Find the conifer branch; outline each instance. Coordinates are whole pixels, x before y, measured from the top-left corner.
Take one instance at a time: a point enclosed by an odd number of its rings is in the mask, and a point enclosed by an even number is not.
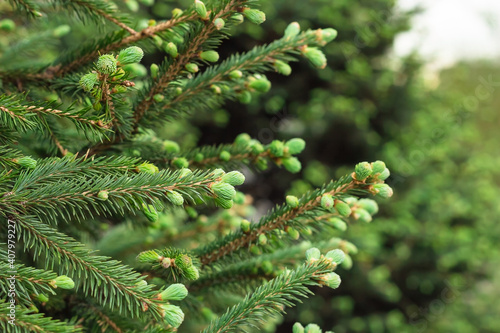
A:
[[[285,306],[293,306],[294,302],[300,302],[299,297],[306,297],[313,293],[306,287],[319,285],[318,281],[324,275],[332,271],[331,263],[324,260],[320,260],[312,262],[308,262],[291,271],[285,272],[258,288],[255,292],[248,296],[240,303],[230,309],[220,317],[210,323],[210,325],[202,333],[218,333],[229,332],[237,330],[242,331],[246,331],[245,326],[253,326],[255,321],[262,320],[262,316],[273,315],[282,313]]]
[[[252,224],[247,232],[241,231],[230,234],[220,241],[216,241],[204,248],[198,250],[198,254],[203,265],[208,265],[244,247],[247,247],[254,243],[258,240],[259,236],[267,234],[277,229],[282,230],[289,225],[300,224],[300,219],[308,217],[310,213],[316,209],[322,209],[322,200],[323,196],[329,196],[334,200],[340,200],[346,196],[373,193],[377,193],[374,187],[375,184],[382,185],[383,181],[377,179],[377,177],[371,177],[361,181],[356,180],[352,175],[347,175],[335,182],[332,182],[323,188],[314,191],[303,196],[295,207],[290,205],[279,206],[274,210],[260,220],[259,223]]]
[[[35,313],[31,310],[18,306],[15,307],[15,318],[14,325],[8,322],[11,318],[7,315],[10,313],[10,303],[4,302],[3,299],[0,303],[0,328],[2,332],[9,333],[27,332],[34,333],[83,333],[82,327],[47,317],[45,317],[41,314]]]
[[[15,5],[18,10],[21,10],[29,14],[33,18],[42,16],[38,10],[39,8],[37,4],[30,0],[8,0]]]
[[[33,247],[35,259],[46,252],[45,260],[48,267],[58,267],[59,271],[73,278],[81,287],[85,294],[101,300],[106,297],[106,306],[122,314],[126,314],[132,317],[137,317],[142,313],[146,311],[157,320],[161,320],[162,316],[159,302],[153,298],[157,293],[148,285],[137,284],[142,280],[139,273],[134,272],[127,266],[121,265],[117,260],[111,260],[107,257],[93,255],[93,251],[85,249],[84,245],[46,225],[28,217],[16,217],[16,226],[18,234],[29,249]]]

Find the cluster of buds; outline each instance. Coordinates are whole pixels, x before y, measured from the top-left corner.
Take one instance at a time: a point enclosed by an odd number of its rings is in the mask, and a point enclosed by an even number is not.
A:
[[[383,161],[377,161],[372,163],[364,162],[359,163],[355,166],[355,170],[351,175],[353,179],[359,182],[371,184],[369,190],[372,194],[377,195],[383,198],[388,198],[392,196],[393,192],[392,188],[388,185],[382,182],[390,176],[390,172]]]
[[[132,66],[140,62],[144,54],[143,50],[136,46],[132,46],[125,49],[121,50],[117,56],[110,54],[101,55],[95,65],[95,70],[82,76],[79,82],[82,89],[86,92],[90,92],[92,96],[97,100],[93,107],[98,111],[102,108],[100,102],[104,96],[103,89],[108,89],[110,93],[125,93],[128,87],[133,87],[135,83],[122,79],[125,74],[125,69],[133,68]],[[105,83],[110,86],[106,87],[102,86]]]
[[[234,171],[227,173],[221,169],[217,169],[213,171],[213,175],[219,178],[219,180],[211,184],[210,187],[213,192],[214,196],[214,200],[216,204],[223,208],[228,209],[232,207],[237,193],[234,186],[240,185],[244,183],[245,179],[244,175],[238,171]]]
[[[305,328],[301,323],[297,322],[293,325],[292,329],[292,333],[323,333],[322,329],[316,324],[312,323],[308,324]],[[334,332],[328,331],[324,332],[327,333],[332,333]]]
[[[306,257],[306,261],[312,263],[320,260],[328,262],[332,271],[322,275],[317,277],[316,279],[320,284],[325,285],[333,289],[337,289],[341,282],[340,276],[333,272],[334,269],[344,261],[346,257],[345,253],[341,250],[337,249],[330,251],[325,255],[321,255],[320,249],[315,248],[311,248],[305,252]]]
[[[197,268],[193,263],[191,258],[188,254],[168,249],[163,250],[150,250],[142,252],[136,258],[138,262],[156,265],[163,269],[171,269],[175,276],[181,276],[188,280],[193,281],[199,279],[199,272]]]
[[[166,322],[170,325],[176,328],[180,326],[184,319],[184,314],[180,307],[175,305],[169,304],[168,301],[179,301],[184,299],[188,295],[188,291],[184,285],[179,283],[171,285],[167,288],[157,295],[157,299],[161,301],[166,301],[166,304],[162,304],[161,307],[162,314]]]

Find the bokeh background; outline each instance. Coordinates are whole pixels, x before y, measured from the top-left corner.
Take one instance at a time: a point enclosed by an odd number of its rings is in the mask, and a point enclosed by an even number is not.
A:
[[[500,332],[500,188],[499,124],[500,90],[500,3],[496,0],[421,0],[314,0],[310,1],[260,0],[261,8],[267,15],[267,21],[259,26],[246,23],[237,27],[234,36],[221,44],[221,58],[279,38],[289,22],[298,21],[303,29],[332,27],[338,30],[338,38],[324,49],[328,59],[328,68],[317,71],[305,61],[293,63],[291,77],[268,74],[273,86],[270,92],[253,99],[248,105],[230,102],[220,109],[173,122],[166,127],[162,138],[178,141],[185,148],[201,145],[231,143],[238,134],[245,132],[267,144],[274,139],[304,138],[308,144],[301,158],[303,170],[293,175],[275,166],[255,177],[249,173],[243,191],[252,195],[256,204],[255,216],[262,214],[289,194],[299,195],[347,172],[359,161],[384,160],[393,173],[389,181],[395,193],[391,199],[380,203],[380,211],[371,224],[351,224],[347,231],[338,235],[356,244],[359,250],[350,269],[339,268],[343,281],[338,290],[317,289],[316,296],[288,311],[283,319],[269,322],[268,331],[290,332],[294,322],[314,323],[338,333],[351,332]],[[135,17],[137,25],[147,25],[146,17],[159,20],[170,18],[172,8],[186,8],[193,1],[140,0]],[[88,33],[89,26],[79,23],[71,27],[77,38],[63,36],[58,45],[46,44],[47,59],[61,48],[73,49],[75,41]],[[165,55],[148,53],[143,62],[147,66]],[[69,23],[63,20],[50,22],[50,28]],[[4,54],[2,61],[19,60]],[[5,39],[0,37],[0,47],[6,47]],[[126,9],[127,1],[115,1]]]

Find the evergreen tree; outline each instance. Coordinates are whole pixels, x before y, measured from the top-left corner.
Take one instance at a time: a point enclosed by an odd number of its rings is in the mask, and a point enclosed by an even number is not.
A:
[[[217,48],[238,23],[262,24],[266,17],[253,0],[195,1],[183,10],[174,8],[170,19],[160,22],[134,18],[123,13],[137,8],[137,2],[129,0],[125,9],[103,0],[55,0],[48,2],[16,0],[0,5],[3,13],[0,28],[5,32],[0,57],[0,165],[1,301],[0,325],[4,332],[155,332],[183,331],[223,332],[247,330],[265,325],[268,319],[311,293],[309,286],[339,287],[340,278],[334,271],[339,264],[350,265],[355,245],[333,236],[333,230],[345,230],[347,221],[370,222],[378,209],[376,202],[363,196],[391,197],[392,189],[384,183],[390,173],[382,161],[358,163],[349,173],[299,197],[287,196],[283,203],[254,221],[246,219],[253,214],[252,198],[235,189],[254,171],[265,170],[272,163],[292,173],[300,172],[301,164],[297,157],[306,145],[301,138],[264,144],[242,132],[232,143],[186,148],[187,144],[168,139],[172,126],[202,111],[212,112],[229,100],[247,103],[252,97],[269,91],[271,84],[264,73],[291,74],[289,62],[304,58],[317,68],[327,67],[321,48],[335,39],[337,32],[331,28],[303,31],[297,22],[289,24],[281,39],[220,60]],[[161,61],[143,60],[143,56],[161,53]]]

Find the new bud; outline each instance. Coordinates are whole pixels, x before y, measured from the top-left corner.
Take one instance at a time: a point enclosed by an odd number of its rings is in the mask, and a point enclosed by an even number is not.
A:
[[[188,295],[188,291],[184,285],[179,283],[175,284],[173,284],[169,286],[166,290],[159,294],[160,300],[177,301],[182,300]]]
[[[184,270],[184,274],[187,279],[193,281],[198,279],[199,277],[199,273],[198,269],[194,266],[191,265]]]
[[[392,196],[393,195],[393,191],[391,187],[389,185],[385,184],[374,184],[372,193],[376,194],[383,198],[388,198]]]
[[[35,169],[37,164],[37,161],[30,157],[26,156],[16,160],[16,161],[21,167],[29,169]]]
[[[284,37],[293,37],[297,36],[300,32],[300,27],[299,23],[295,22],[293,22],[289,24],[285,30],[284,35]]]
[[[178,157],[180,158],[175,158],[172,163],[175,167],[180,168],[187,168],[189,165],[189,163],[187,159],[183,157]]]
[[[382,181],[387,179],[390,175],[390,172],[388,168],[384,169],[377,178]]]
[[[359,181],[363,181],[371,175],[373,171],[371,166],[370,163],[366,162],[360,162],[362,163],[358,163],[355,167],[355,179]]]
[[[290,207],[294,208],[298,207],[299,203],[299,199],[295,196],[294,196],[288,195],[290,196],[286,196],[286,202]]]
[[[75,285],[74,281],[69,277],[64,275],[61,275],[54,279],[51,284],[56,288],[67,289],[73,289]]]
[[[137,63],[141,61],[144,55],[144,54],[143,50],[139,47],[135,46],[132,46],[125,49],[121,50],[118,56],[117,61],[118,61],[120,65],[125,65],[133,63]]]
[[[137,166],[136,170],[141,173],[155,174],[159,172],[159,168],[154,165],[150,163],[145,162],[138,166]]]
[[[356,220],[358,220],[362,222],[368,223],[372,221],[372,217],[366,210],[362,208],[359,208],[355,210],[353,216]]]
[[[300,138],[294,138],[286,142],[285,147],[289,148],[288,149],[288,153],[292,155],[296,155],[300,153],[304,150],[306,144],[304,140]]]
[[[329,220],[329,221],[335,229],[342,231],[344,231],[347,229],[347,225],[344,221],[339,218],[335,217],[334,217],[330,219]]]
[[[212,188],[213,192],[217,195],[217,197],[227,200],[231,200],[236,194],[236,192],[233,186],[227,183],[221,182],[217,182],[219,183],[214,183],[211,188]]]
[[[292,71],[291,66],[287,63],[283,61],[279,60],[276,60],[273,65],[276,71],[277,72],[283,75],[288,76],[290,75]]]
[[[208,13],[204,3],[202,1],[196,0],[195,0],[194,4],[196,13],[200,16],[200,18],[204,20],[208,18]]]
[[[249,104],[251,101],[252,97],[250,92],[245,90],[245,91],[240,92],[237,96],[238,99],[240,103],[245,104]]]
[[[286,231],[289,236],[293,239],[295,240],[299,239],[300,235],[299,231],[298,231],[295,229],[291,227],[288,227],[287,231]]]
[[[215,26],[217,30],[221,30],[225,26],[225,22],[222,18],[218,18],[214,20],[214,26]]]
[[[273,140],[269,146],[269,149],[272,154],[277,157],[282,157],[284,154],[284,148],[285,146],[283,142],[278,140]]]
[[[308,324],[305,328],[305,333],[323,333],[321,329],[317,324],[311,323],[312,324]],[[329,332],[324,332],[327,333]]]
[[[165,140],[164,142],[163,140],[163,146],[164,150],[168,153],[178,153],[180,150],[180,148],[177,142],[169,140]]]
[[[325,56],[322,51],[317,48],[313,47],[306,47],[303,51],[303,55],[316,67],[321,69],[326,67],[327,61]]]
[[[245,177],[241,172],[237,171],[231,171],[233,172],[226,173],[226,174],[222,176],[221,180],[224,182],[234,186],[241,185],[244,183],[245,179]]]
[[[306,251],[305,256],[306,254],[306,260],[308,261],[312,261],[317,260],[320,258],[321,254],[319,249],[317,248],[310,248],[310,249]]]
[[[88,92],[92,90],[95,85],[99,83],[98,74],[96,73],[90,73],[83,76],[82,77],[79,82],[80,86],[82,87],[84,91]]]
[[[144,204],[142,205],[143,209],[143,213],[147,218],[150,222],[156,222],[158,219],[158,214],[156,210],[153,205],[148,205]]]
[[[97,68],[100,72],[104,74],[109,74],[107,75],[114,73],[117,69],[117,61],[114,56],[107,54],[99,57],[97,64]]]
[[[176,44],[172,43],[174,42],[170,42],[166,44],[164,48],[165,52],[170,55],[170,56],[174,58],[178,57],[178,50]]]
[[[153,97],[154,101],[158,103],[162,102],[164,100],[165,96],[161,94],[155,94]]]
[[[229,161],[231,158],[231,154],[227,151],[222,151],[219,155],[220,160],[225,161]]]
[[[345,258],[345,254],[342,250],[338,249],[334,249],[336,250],[329,251],[325,256],[326,258],[331,260],[337,264],[341,264],[343,262]]]
[[[203,60],[210,62],[216,62],[219,60],[219,56],[218,52],[211,50],[207,51],[204,51],[200,53],[200,58]]]
[[[370,214],[373,215],[377,213],[379,209],[378,205],[374,200],[370,199],[361,199],[358,201],[358,205],[365,210]]]
[[[183,205],[184,201],[184,200],[183,196],[179,193],[175,191],[172,191],[167,193],[167,197],[173,205],[179,206]]]
[[[333,208],[334,204],[334,200],[331,194],[323,194],[321,200],[321,207],[327,210],[331,210]]]
[[[39,302],[45,303],[49,301],[49,299],[46,295],[42,294],[38,294],[37,297],[38,301],[41,301]]]
[[[243,11],[243,15],[251,22],[255,24],[262,24],[266,19],[265,13],[259,10],[247,8],[246,7]]]
[[[269,91],[271,87],[271,82],[266,78],[260,78],[250,82],[249,87],[249,88],[254,89],[254,90],[259,92],[264,93]]]
[[[333,289],[335,289],[339,287],[341,283],[341,279],[339,275],[333,272],[331,272],[326,274],[321,278],[321,279],[325,285]]]
[[[330,42],[334,40],[336,38],[338,34],[337,30],[330,28],[325,29],[321,30],[321,36],[322,40],[325,44]]]
[[[237,79],[242,77],[243,75],[243,73],[239,70],[234,70],[229,73],[229,77],[232,79]]]
[[[176,328],[180,326],[182,323],[184,319],[184,314],[181,309],[180,307],[174,305],[168,304],[163,304],[161,306],[165,320],[168,324]]]
[[[109,196],[109,192],[105,190],[101,190],[98,194],[98,198],[102,200],[107,200]]]
[[[250,231],[251,222],[245,219],[244,218],[241,222],[240,227],[241,225],[241,230],[246,233]]]
[[[334,206],[334,207],[341,216],[345,217],[349,217],[351,214],[351,209],[349,205],[343,201],[337,200]]]
[[[385,163],[382,161],[371,162],[372,170],[373,174],[375,175],[381,173],[386,169],[386,167]]]
[[[143,263],[151,263],[158,262],[160,258],[160,256],[154,250],[150,250],[148,251],[144,251],[138,254],[138,255],[136,258],[137,261]]]
[[[299,322],[297,322],[293,325],[292,329],[292,333],[305,333],[304,328]]]
[[[261,245],[266,245],[268,241],[267,236],[264,234],[260,234],[258,237],[258,244]]]
[[[287,157],[289,158],[284,158],[282,161],[282,163],[286,170],[287,170],[292,173],[298,173],[301,169],[301,163],[297,158],[293,157]]]
[[[189,72],[191,73],[195,73],[199,71],[199,68],[197,64],[193,63],[189,63],[185,65],[185,69]]]

